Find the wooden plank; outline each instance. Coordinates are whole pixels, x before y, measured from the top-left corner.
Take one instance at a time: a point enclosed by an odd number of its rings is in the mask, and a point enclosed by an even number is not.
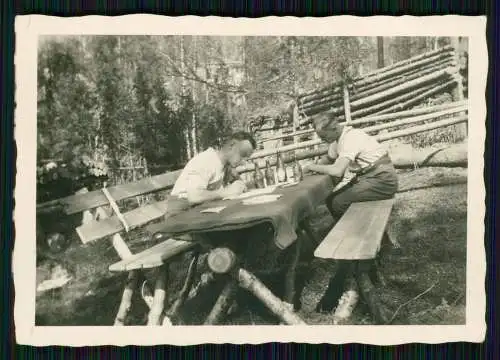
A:
[[[165,263],[170,258],[196,246],[196,242],[192,242],[177,240],[171,238],[139,253],[133,255],[116,263],[109,266],[109,270],[113,272],[119,272],[150,268],[159,266]]]
[[[394,199],[387,200],[362,202],[352,204],[343,216],[325,238],[315,251],[315,256],[321,258],[352,260],[369,259],[374,258],[379,248],[382,237],[393,205]]]
[[[136,196],[166,189],[172,188],[176,181],[182,170],[177,170],[137,181],[132,183],[123,184],[107,188],[110,194],[115,201],[121,200]],[[44,208],[57,206],[62,207],[65,213],[69,215],[91,209],[108,204],[108,200],[101,190],[96,190],[88,193],[69,196],[64,198],[37,205],[37,211],[43,211]]]
[[[123,224],[115,214],[114,216],[85,224],[77,227],[76,231],[83,243],[87,243],[96,240],[112,235],[124,230]],[[140,207],[123,214],[124,218],[130,229],[136,228],[161,217],[164,215],[167,209],[167,200],[162,201]]]

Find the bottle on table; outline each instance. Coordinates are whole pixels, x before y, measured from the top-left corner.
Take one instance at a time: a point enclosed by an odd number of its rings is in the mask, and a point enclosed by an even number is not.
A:
[[[271,167],[268,159],[266,159],[266,163],[265,176],[266,181],[268,186],[271,186],[275,184],[275,180],[274,173]]]
[[[287,176],[283,161],[280,153],[278,151],[277,154],[277,161],[276,165],[277,179],[278,183],[283,183],[287,181]]]
[[[294,156],[295,157],[294,161],[293,170],[294,177],[294,181],[302,181],[303,179],[303,173],[302,168],[296,157],[296,153]]]
[[[264,176],[262,173],[262,172],[259,167],[257,162],[254,163],[255,168],[254,173],[254,182],[255,188],[259,189],[260,188],[264,188],[265,186],[264,180]]]

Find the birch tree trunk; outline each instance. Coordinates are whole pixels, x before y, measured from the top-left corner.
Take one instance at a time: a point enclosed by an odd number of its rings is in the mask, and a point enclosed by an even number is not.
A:
[[[197,134],[197,124],[196,113],[193,108],[191,126],[192,153],[193,156],[198,153]],[[193,39],[193,54],[194,66],[196,72],[198,67],[197,54],[197,42],[196,35]],[[192,96],[193,104],[196,104],[196,84],[194,80],[191,81],[192,92]]]
[[[182,77],[181,86],[181,95],[184,102],[186,95],[186,89],[187,85],[186,80],[184,76],[185,70],[185,56],[184,41],[184,37],[180,35],[180,57]],[[186,155],[188,160],[190,160],[192,156],[191,149],[190,133],[189,128],[189,124],[185,124],[184,134],[186,145]]]

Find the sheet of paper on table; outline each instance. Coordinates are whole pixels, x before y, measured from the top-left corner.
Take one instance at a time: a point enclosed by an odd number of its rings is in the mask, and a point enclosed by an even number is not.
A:
[[[244,199],[256,196],[265,195],[272,193],[278,187],[276,186],[269,186],[269,187],[258,189],[253,189],[249,191],[243,193],[237,196],[233,197],[227,197],[222,200]]]
[[[218,207],[209,208],[199,211],[202,213],[220,213],[224,208],[225,210],[226,206],[222,206]]]
[[[282,197],[282,194],[272,194],[270,195],[263,195],[246,199],[242,201],[244,205],[252,205],[263,204],[276,201],[281,197]]]

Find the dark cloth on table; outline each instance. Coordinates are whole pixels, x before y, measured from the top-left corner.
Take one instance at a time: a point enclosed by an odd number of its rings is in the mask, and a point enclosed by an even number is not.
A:
[[[352,183],[332,194],[327,200],[327,205],[332,215],[338,219],[344,214],[352,203],[358,202],[382,200],[392,198],[396,192],[398,187],[398,180],[395,168],[392,163],[385,163],[379,165],[368,173],[361,175]]]
[[[168,220],[158,224],[156,228],[173,236],[188,233],[197,233],[205,235],[211,232],[232,231],[242,229],[247,229],[253,226],[266,223],[272,226],[274,242],[278,248],[284,249],[291,245],[297,238],[296,230],[300,221],[315,211],[316,207],[324,201],[334,188],[331,177],[323,175],[306,176],[303,181],[294,186],[283,188],[277,188],[272,194],[283,194],[277,201],[263,204],[247,205],[242,204],[242,200],[221,200],[202,204],[186,210],[182,198],[180,202],[175,201],[174,209],[175,215],[168,215]],[[200,213],[201,210],[219,206],[227,206],[221,213]],[[243,240],[235,238],[231,241]],[[184,211],[176,211],[184,208]],[[170,208],[170,201],[167,207]]]

